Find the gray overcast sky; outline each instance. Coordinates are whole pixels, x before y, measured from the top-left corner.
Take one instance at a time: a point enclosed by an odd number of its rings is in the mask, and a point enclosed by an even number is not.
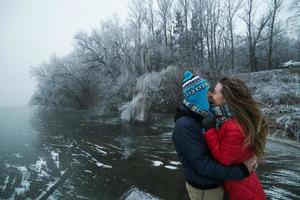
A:
[[[73,37],[76,32],[80,30],[89,30],[95,27],[99,27],[101,21],[105,20],[110,17],[115,13],[122,17],[126,17],[128,0],[0,0],[0,91],[0,105],[26,105],[35,89],[35,83],[34,79],[30,78],[30,66],[34,66],[48,60],[52,53],[55,53],[59,56],[67,54],[72,48]],[[243,23],[237,21],[236,28],[243,33]],[[257,13],[266,10],[266,6],[260,5]],[[282,12],[281,19],[285,18],[287,11]],[[290,0],[285,0],[284,3],[290,2]],[[284,11],[287,5],[283,5]]]
[[[30,78],[30,66],[34,66],[44,61],[48,60],[52,53],[56,53],[58,56],[67,54],[72,48],[72,39],[75,33],[80,30],[89,30],[92,28],[99,27],[101,21],[113,16],[116,13],[121,16],[126,16],[127,8],[127,0],[32,0],[1,0],[0,3],[0,89],[0,105],[26,105],[35,89],[35,83],[34,79]]]

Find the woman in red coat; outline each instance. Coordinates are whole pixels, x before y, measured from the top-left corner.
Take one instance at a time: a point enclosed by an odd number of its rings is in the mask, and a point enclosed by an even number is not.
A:
[[[223,77],[217,84],[214,89],[214,92],[210,94],[210,99],[213,103],[213,108],[216,119],[216,126],[212,128],[206,129],[205,136],[208,145],[212,156],[219,162],[224,165],[239,164],[250,158],[254,154],[260,158],[264,153],[264,150],[268,128],[266,120],[260,111],[258,104],[252,97],[248,88],[242,80],[231,77]],[[263,188],[256,173],[254,171],[250,176],[239,181],[235,180],[227,181],[224,182],[224,188],[226,193],[229,194],[230,200],[262,200],[266,198]]]

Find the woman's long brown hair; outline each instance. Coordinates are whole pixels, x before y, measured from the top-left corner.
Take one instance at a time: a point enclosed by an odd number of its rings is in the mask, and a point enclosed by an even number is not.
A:
[[[246,136],[244,143],[246,145],[250,145],[256,156],[261,157],[264,153],[266,139],[268,132],[268,124],[266,119],[260,110],[261,103],[254,100],[249,89],[246,85],[245,82],[237,78],[225,76],[226,77],[221,78],[218,82],[222,84],[222,92],[226,102],[229,108],[233,115],[236,119],[243,130]]]

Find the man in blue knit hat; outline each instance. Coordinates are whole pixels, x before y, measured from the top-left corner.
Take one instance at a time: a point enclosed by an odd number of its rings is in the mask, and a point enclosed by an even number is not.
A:
[[[203,134],[205,130],[215,126],[216,122],[215,118],[213,114],[213,110],[208,99],[208,93],[210,86],[208,82],[200,76],[195,76],[189,71],[185,71],[183,77],[182,86],[184,99],[181,105],[176,110],[177,112],[175,116],[175,129],[172,136],[173,141],[178,157],[182,164],[186,180],[185,185],[191,200],[220,200],[224,198],[223,180],[240,180],[250,175],[255,170],[256,160],[252,158],[239,165],[234,165],[225,167],[214,160],[211,156]]]

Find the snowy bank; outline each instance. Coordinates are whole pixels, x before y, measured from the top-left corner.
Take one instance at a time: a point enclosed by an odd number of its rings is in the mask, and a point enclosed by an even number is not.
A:
[[[233,75],[240,78],[245,81],[253,93],[254,98],[258,101],[263,103],[264,105],[262,109],[263,113],[268,117],[270,128],[270,132],[271,136],[294,139],[298,141],[300,140],[300,133],[299,129],[300,119],[300,104],[299,75],[300,69],[281,69],[279,70],[274,70],[249,73],[238,74]]]

